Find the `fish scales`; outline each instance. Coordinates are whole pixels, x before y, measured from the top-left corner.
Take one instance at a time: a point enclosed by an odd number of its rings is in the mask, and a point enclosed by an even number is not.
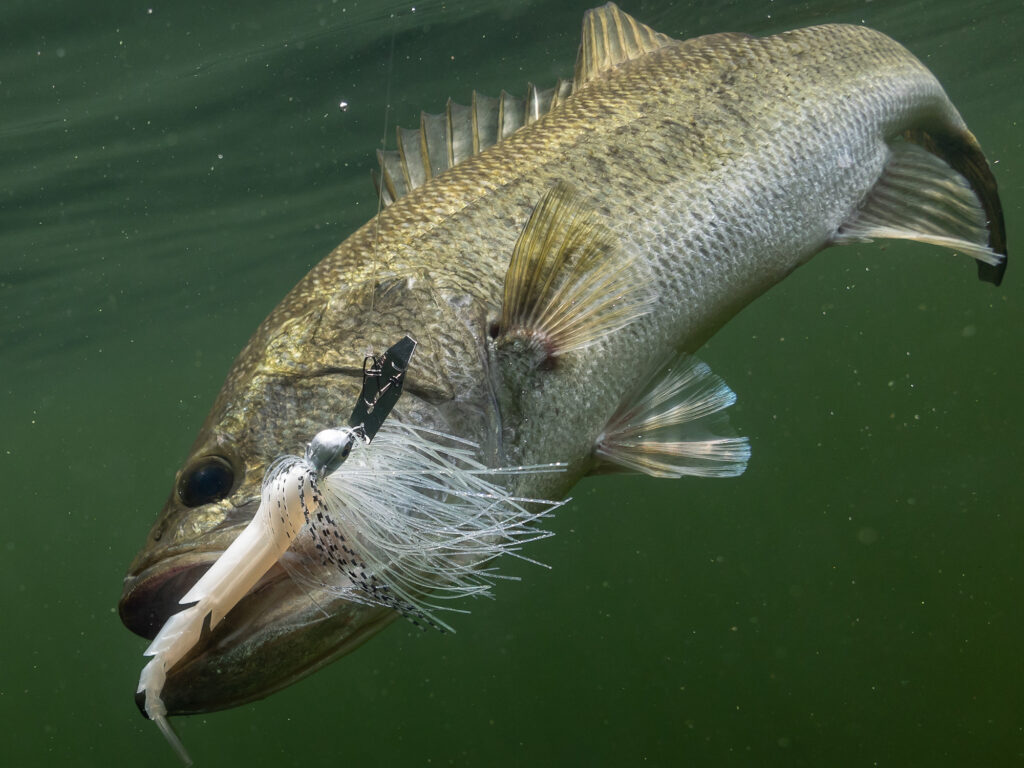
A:
[[[521,409],[529,424],[509,426],[501,447],[511,462],[529,463],[575,457],[577,466],[559,481],[569,487],[586,469],[590,445],[610,417],[631,378],[622,372],[651,369],[670,347],[694,351],[735,312],[822,248],[878,177],[888,154],[885,141],[932,111],[955,123],[958,119],[934,77],[901,46],[880,33],[862,27],[835,25],[807,29],[763,39],[725,33],[668,45],[584,85],[565,106],[398,201],[341,246],[304,280],[266,323],[270,333],[284,321],[327,301],[334,311],[323,324],[346,330],[328,339],[330,349],[351,349],[353,306],[365,326],[376,327],[378,348],[403,328],[421,340],[434,371],[421,358],[409,378],[409,391],[416,392],[421,378],[448,383],[448,390],[472,394],[473,406],[485,410],[486,391],[466,384],[483,380],[481,348],[487,318],[497,314],[508,255],[537,198],[555,181],[567,181],[590,193],[596,207],[628,249],[642,255],[648,269],[637,274],[658,293],[659,310],[597,344],[592,354],[570,362],[532,393]],[[360,284],[374,273],[412,274],[430,282],[440,307],[405,302],[393,326],[383,328],[366,301],[337,301],[338,284]],[[561,402],[578,397],[582,388],[590,408],[558,408]],[[485,424],[468,425],[457,422],[457,427],[486,442]],[[554,406],[565,429],[552,431],[544,424]],[[347,365],[358,367],[358,348]]]
[[[266,466],[281,453],[301,453],[305,440],[347,415],[360,387],[364,358],[408,333],[420,343],[395,414],[407,423],[441,430],[479,444],[478,459],[488,466],[567,462],[566,472],[510,477],[517,494],[557,499],[616,448],[604,433],[638,385],[681,352],[693,352],[740,309],[843,234],[843,227],[864,207],[903,135],[916,138],[966,175],[985,208],[994,253],[1006,253],[995,187],[976,143],[933,75],[907,50],[881,33],[862,27],[831,24],[762,38],[726,33],[666,44],[597,71],[581,67],[571,96],[539,119],[395,200],[315,267],[268,316],[238,357],[178,479],[179,485],[207,456],[223,456],[235,472],[230,494],[189,509],[174,491],[127,577],[121,617],[137,632],[152,637],[182,594],[255,513]],[[568,355],[553,356],[540,369],[518,358],[509,329],[497,328],[510,258],[546,194],[572,189],[629,262],[628,277],[645,294],[645,312]],[[171,714],[224,708],[264,696],[351,650],[394,618],[391,611],[308,593],[273,572],[211,634],[206,648],[171,671],[163,697]]]

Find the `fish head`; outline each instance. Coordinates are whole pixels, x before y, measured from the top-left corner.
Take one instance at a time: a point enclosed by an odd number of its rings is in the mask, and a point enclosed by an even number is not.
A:
[[[288,299],[268,318],[240,354],[175,481],[169,497],[125,577],[119,612],[123,623],[135,633],[152,640],[171,614],[182,610],[181,599],[248,524],[259,507],[263,477],[270,464],[281,455],[302,455],[309,441],[322,429],[346,424],[361,391],[365,354],[383,351],[409,331],[419,342],[401,396],[390,418],[443,430],[483,443],[490,432],[488,397],[480,372],[469,371],[475,355],[461,354],[464,362],[454,374],[444,368],[453,347],[463,343],[451,335],[452,317],[435,318],[438,306],[449,313],[450,307],[429,301],[430,310],[393,285],[389,289],[404,306],[422,307],[416,319],[393,317],[379,311],[372,330],[352,323],[361,299],[349,297],[348,311],[335,313],[337,297],[305,309]],[[393,610],[339,599],[337,590],[295,583],[279,561],[217,625],[208,631],[194,650],[169,671],[162,696],[169,714],[201,713],[235,706],[267,696],[354,649],[398,616]],[[447,323],[446,349],[435,342],[434,322]],[[383,298],[377,307],[387,310],[388,304]],[[284,557],[302,556],[290,550]]]
[[[249,426],[229,417],[205,426],[176,477],[172,491],[127,574],[119,609],[123,624],[142,637],[153,638],[170,615],[182,609],[179,600],[214,563],[254,516],[260,502],[262,478],[268,465],[281,453],[301,454],[312,427],[288,427],[279,416],[258,419]],[[394,614],[381,608],[341,600],[326,590],[317,595],[312,588],[295,583],[280,564],[274,566],[224,619],[210,631],[193,653],[170,671],[163,696],[170,713],[202,712],[229,707],[265,696],[355,647],[389,622]],[[272,395],[287,383],[278,381],[264,393],[263,402],[309,403],[334,397],[354,404],[359,390],[358,378],[333,376],[286,385],[291,393]],[[268,408],[266,414],[287,414],[291,409]]]

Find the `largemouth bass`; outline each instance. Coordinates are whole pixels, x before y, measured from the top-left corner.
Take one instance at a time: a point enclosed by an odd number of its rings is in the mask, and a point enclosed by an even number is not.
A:
[[[123,622],[143,637],[153,638],[193,586],[244,529],[260,504],[262,479],[276,456],[301,453],[314,434],[343,421],[360,391],[365,361],[408,333],[419,345],[394,417],[407,426],[456,436],[475,445],[475,460],[488,467],[560,464],[561,471],[509,475],[507,491],[520,497],[559,499],[588,472],[638,471],[662,477],[733,475],[746,465],[746,443],[732,435],[708,433],[708,422],[732,401],[727,387],[690,356],[740,309],[827,246],[880,238],[915,239],[956,250],[976,261],[981,279],[998,285],[1006,267],[1005,235],[996,184],[978,144],[930,71],[900,45],[872,29],[831,24],[764,38],[725,33],[677,42],[608,5],[587,13],[573,80],[547,92],[532,90],[526,102],[476,97],[469,108],[451,104],[442,116],[425,116],[420,130],[399,132],[399,153],[383,155],[379,194],[387,206],[311,271],[261,324],[235,363],[147,540],[129,570],[120,607]],[[205,712],[261,698],[349,652],[401,614],[392,606],[342,598],[336,590],[299,585],[290,576],[284,556],[167,676],[162,693],[169,714]]]

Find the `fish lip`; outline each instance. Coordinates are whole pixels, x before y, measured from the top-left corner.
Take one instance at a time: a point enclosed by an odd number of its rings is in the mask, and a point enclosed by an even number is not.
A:
[[[161,696],[169,715],[196,714],[229,708],[257,700],[285,687],[359,646],[399,615],[392,610],[346,601],[327,591],[313,591],[294,582],[280,564],[274,565],[212,631],[205,632],[199,645],[169,671]],[[127,577],[119,609],[123,623],[135,633],[152,640],[170,615],[186,608],[178,601],[218,558],[220,551],[182,553],[156,562],[134,576]],[[144,693],[135,696],[144,716]]]
[[[320,594],[314,596],[294,582],[279,565],[275,566],[212,630],[205,632],[199,646],[168,671],[161,698],[169,715],[199,714],[235,707],[266,697],[355,649],[398,616],[397,612],[377,606],[369,606]],[[145,691],[135,695],[136,703],[145,717]]]
[[[170,616],[188,608],[179,601],[202,576],[222,555],[224,551],[208,551],[173,556],[157,562],[135,576],[126,577],[124,591],[118,606],[119,614],[123,624],[134,633],[148,640],[153,640]],[[275,565],[245,594],[244,601],[265,588],[272,582],[288,578],[287,573],[279,565]]]
[[[259,497],[250,495],[243,502],[234,499],[224,512],[220,523],[206,533],[197,541],[173,541],[145,548],[137,556],[124,579],[122,595],[118,604],[118,610],[122,623],[134,633],[152,641],[169,617],[187,607],[180,604],[180,600],[213,564],[250,521],[259,503]]]
[[[219,557],[220,552],[193,553],[169,557],[156,562],[135,575],[126,577],[123,593],[118,605],[119,615],[123,624],[134,633],[148,640],[153,640],[169,617],[185,608],[179,601]]]

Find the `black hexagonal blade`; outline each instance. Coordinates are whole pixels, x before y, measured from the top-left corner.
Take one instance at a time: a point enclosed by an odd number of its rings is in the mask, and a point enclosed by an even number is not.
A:
[[[349,426],[361,432],[367,442],[373,439],[400,396],[405,374],[417,344],[410,336],[406,335],[379,357],[375,356],[368,357],[364,360],[363,387],[355,408],[349,420]]]

